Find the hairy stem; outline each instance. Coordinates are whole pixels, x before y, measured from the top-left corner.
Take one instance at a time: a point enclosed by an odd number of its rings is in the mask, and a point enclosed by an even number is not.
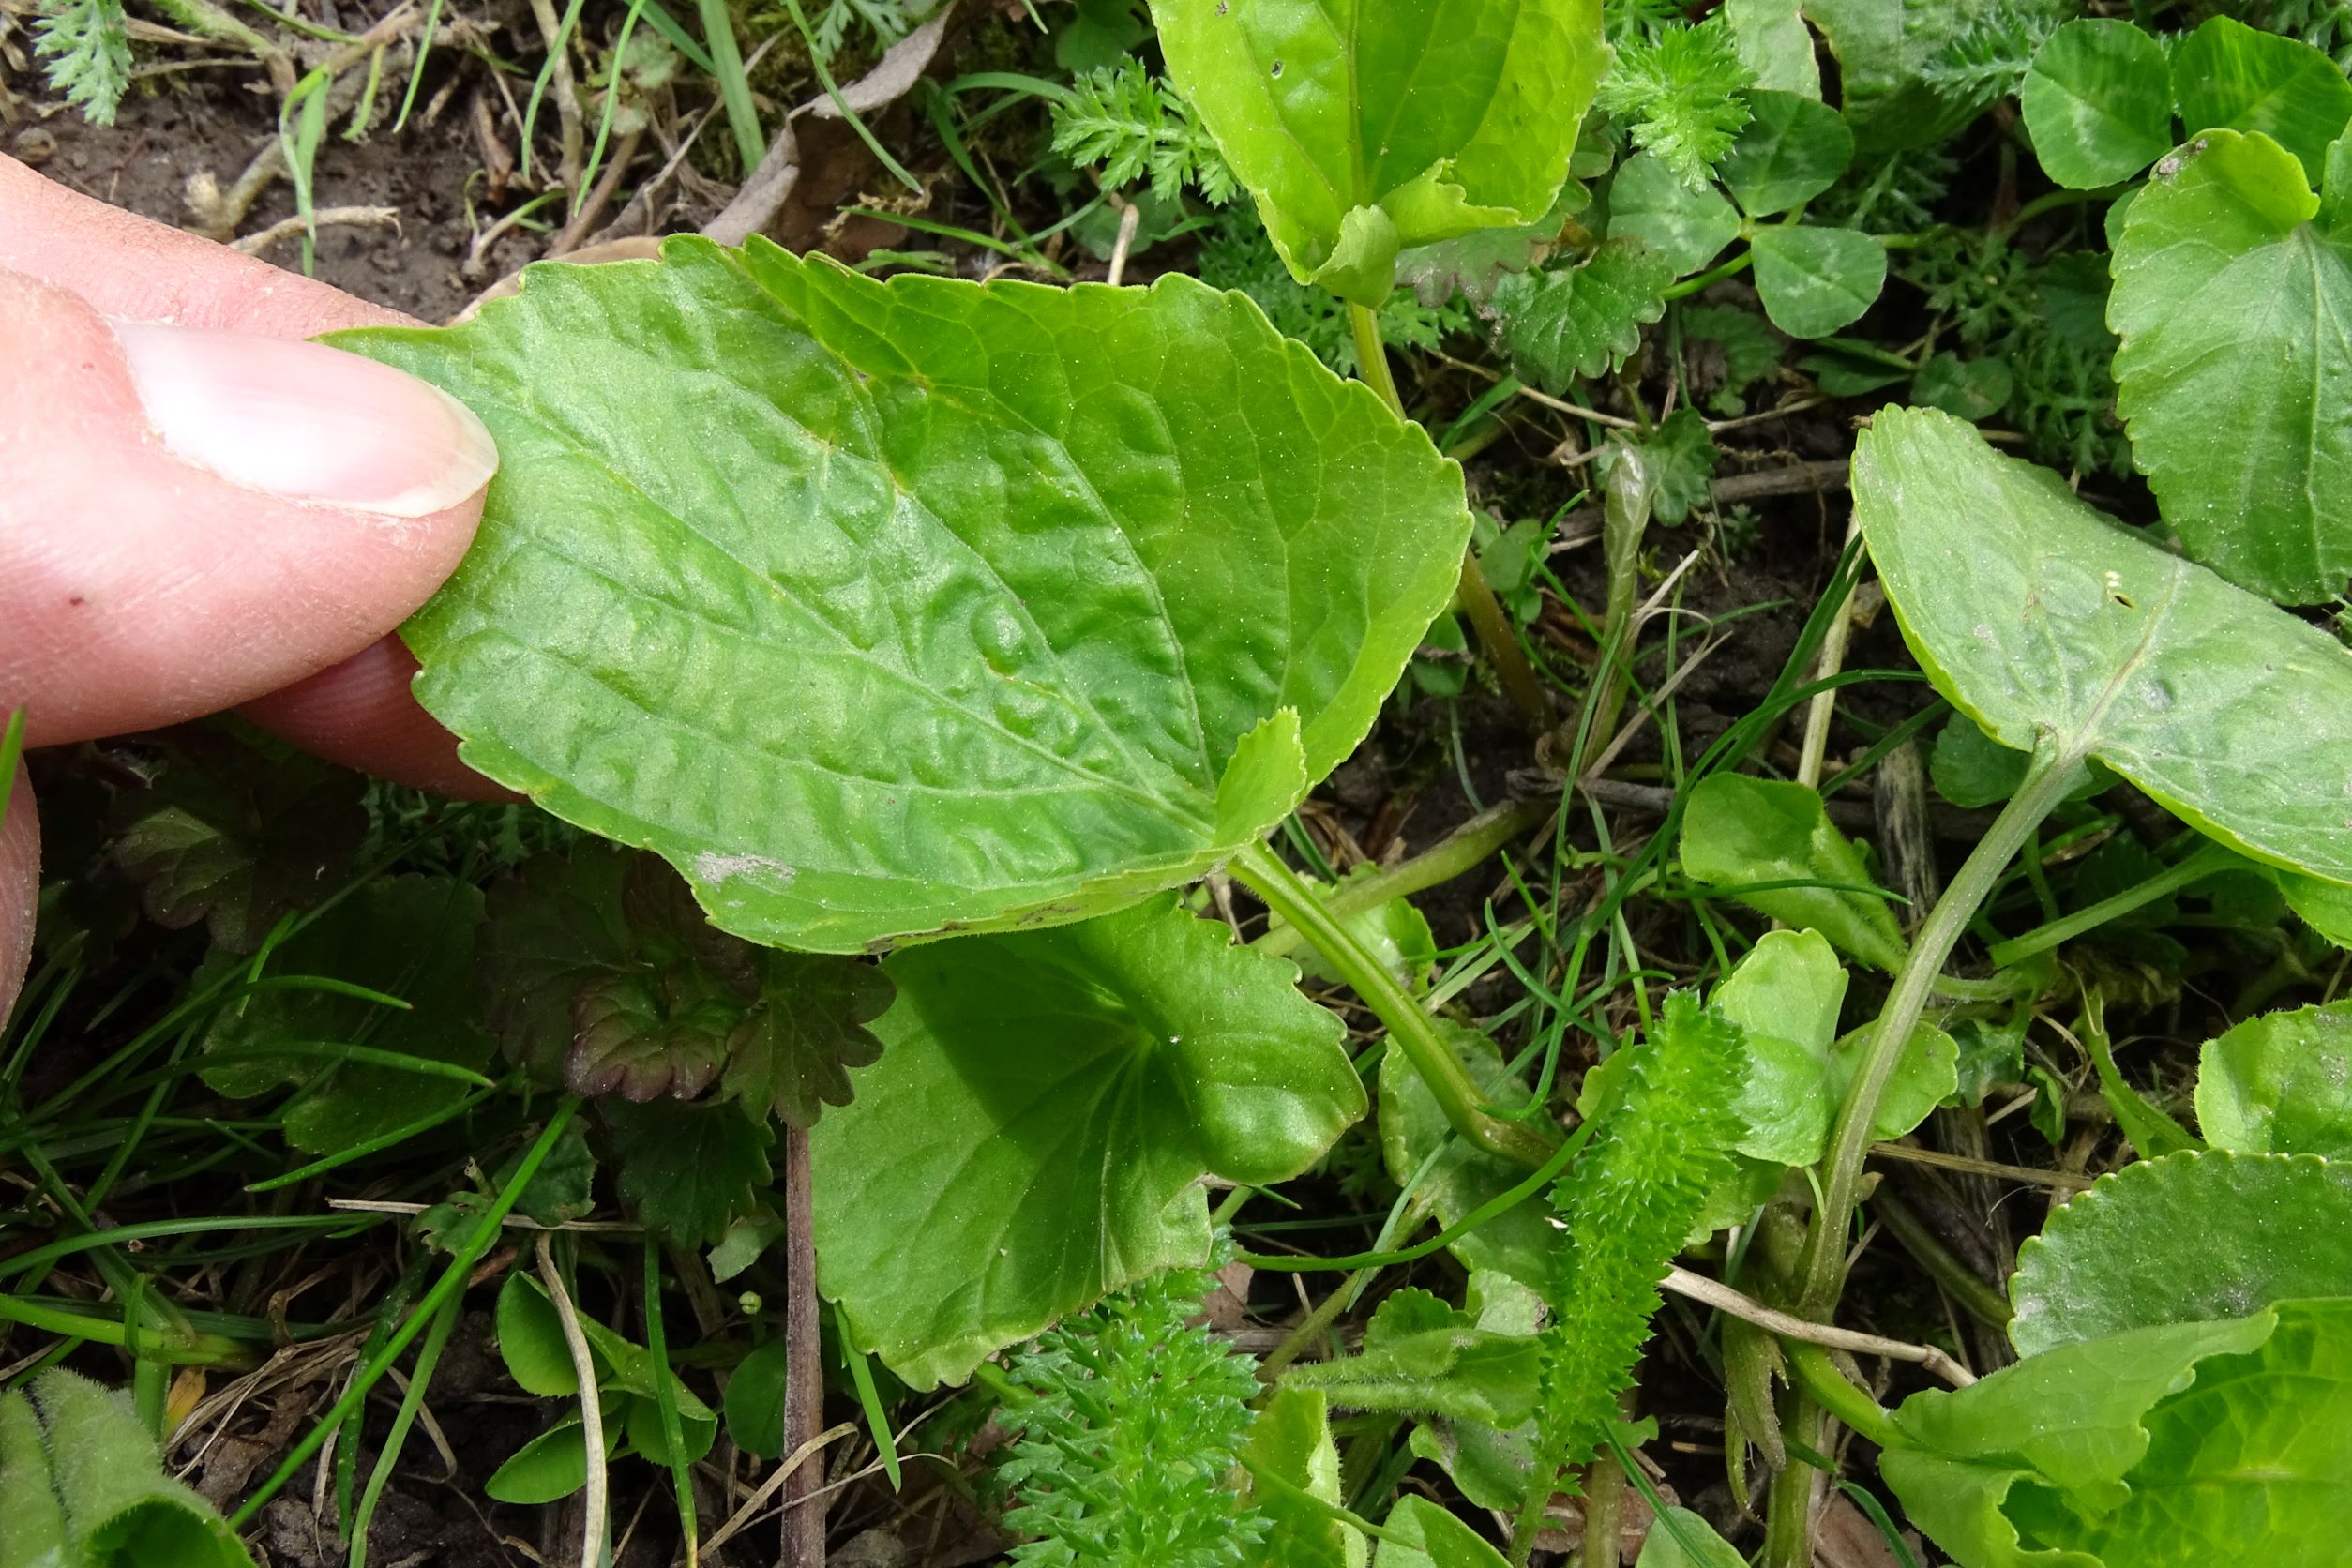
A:
[[[1474,554],[1465,552],[1457,600],[1460,610],[1469,617],[1484,652],[1508,699],[1530,728],[1540,731],[1550,723],[1551,704],[1503,610],[1485,578]],[[1362,378],[1400,420],[1408,419],[1380,337],[1376,312],[1350,300],[1347,307]]]
[[[1239,852],[1228,868],[1305,938],[1389,1030],[1392,1045],[1402,1052],[1442,1108],[1450,1125],[1476,1146],[1530,1168],[1541,1168],[1558,1146],[1558,1138],[1530,1123],[1504,1119],[1487,1108],[1478,1086],[1437,1028],[1433,1019],[1264,842],[1257,842]]]
[[[1560,796],[1547,793],[1491,807],[1470,820],[1423,853],[1392,867],[1381,867],[1339,885],[1322,904],[1332,919],[1343,922],[1391,900],[1411,896],[1468,873],[1512,841],[1539,825],[1559,807]],[[1256,950],[1281,957],[1295,951],[1307,940],[1296,927],[1286,926],[1268,930],[1250,944]]]
[[[1996,966],[2007,967],[2056,946],[2230,867],[2239,857],[2221,844],[2207,842],[2178,864],[2128,889],[2014,939],[1993,945],[1988,952]]]
[[[1846,1096],[1833,1129],[1822,1202],[1809,1238],[1800,1298],[1802,1314],[1823,1320],[1834,1306],[1844,1281],[1846,1236],[1871,1131],[1886,1085],[1909,1041],[1942,968],[1979,907],[1998,884],[2002,870],[2068,791],[2078,759],[2037,749],[2023,785],[1998,815],[1918,932],[1908,957],[1872,1031],[1863,1063]]]

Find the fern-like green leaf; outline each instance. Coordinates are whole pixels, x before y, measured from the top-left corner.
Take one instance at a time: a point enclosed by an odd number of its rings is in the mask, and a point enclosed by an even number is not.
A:
[[[2002,0],[1958,31],[1922,68],[1921,77],[1938,97],[1955,107],[1978,112],[2018,91],[2038,50],[2079,8],[2066,0]]]
[[[1564,1232],[1560,1272],[1552,1293],[1539,1416],[1538,1484],[1529,1502],[1539,1513],[1561,1472],[1592,1457],[1620,1414],[1619,1396],[1628,1385],[1660,1302],[1657,1284],[1688,1239],[1709,1188],[1731,1169],[1730,1149],[1745,1131],[1733,1107],[1743,1075],[1741,1031],[1686,991],[1668,995],[1650,1038],[1603,1068],[1610,1080],[1591,1141],[1553,1194]]]
[[[1069,95],[1053,106],[1053,148],[1082,167],[1098,167],[1103,187],[1115,190],[1147,179],[1154,196],[1172,201],[1188,185],[1214,205],[1227,205],[1239,191],[1234,177],[1188,102],[1132,59],[1116,66],[1081,73],[1074,80]]]
[[[1035,1396],[1003,1412],[1018,1439],[998,1474],[1019,1500],[1006,1524],[1038,1538],[1015,1549],[1016,1561],[1063,1568],[1223,1568],[1242,1562],[1266,1524],[1226,1485],[1251,1426],[1248,1400],[1259,1391],[1251,1361],[1188,1322],[1213,1282],[1205,1273],[1180,1269],[1148,1279],[1051,1329],[1010,1364],[1011,1380]]]
[[[35,25],[35,53],[48,62],[46,74],[52,88],[61,92],[95,124],[111,125],[128,83],[131,64],[126,19],[119,0],[74,0],[45,16]]]
[[[1714,163],[1726,155],[1751,113],[1741,94],[1756,83],[1754,72],[1741,60],[1725,14],[1719,11],[1703,23],[1666,25],[1650,38],[1628,35],[1619,47],[1615,63],[1599,88],[1597,103],[1628,128],[1635,143],[1653,153],[1693,188],[1711,179]]]

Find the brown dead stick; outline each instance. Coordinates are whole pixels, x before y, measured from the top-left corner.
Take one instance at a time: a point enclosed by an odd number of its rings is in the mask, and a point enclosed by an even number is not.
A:
[[[812,1183],[808,1132],[787,1123],[784,1134],[788,1299],[786,1310],[787,1365],[783,1446],[789,1454],[814,1440],[822,1429],[823,1378],[811,1205]],[[783,1568],[823,1568],[826,1556],[826,1507],[819,1494],[824,1481],[821,1466],[806,1465],[794,1470],[785,1485],[781,1546]]]

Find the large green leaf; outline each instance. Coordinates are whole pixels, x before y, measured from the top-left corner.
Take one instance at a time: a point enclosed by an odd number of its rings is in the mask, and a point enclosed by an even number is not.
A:
[[[2238,1152],[2317,1155],[2352,1161],[2352,1002],[2339,1002],[2248,1018],[2202,1047],[2194,1098],[2200,1129],[2211,1146]]]
[[[316,1153],[339,1153],[452,1105],[470,1092],[467,1080],[363,1061],[338,1062],[313,1055],[249,1058],[276,1044],[318,1047],[342,1043],[478,1075],[493,1049],[477,1020],[475,965],[484,897],[475,886],[445,878],[398,877],[368,883],[275,951],[272,970],[279,976],[322,978],[369,988],[410,1003],[405,1011],[324,989],[278,989],[254,993],[220,1013],[204,1037],[206,1053],[236,1052],[240,1058],[201,1069],[206,1084],[222,1093],[247,1098],[288,1083],[304,1085],[283,1114],[282,1129],[290,1144]]]
[[[1253,197],[1276,248],[1294,276],[1371,307],[1385,302],[1394,285],[1395,253],[1485,228],[1530,224],[1543,216],[1561,188],[1581,122],[1608,57],[1601,28],[1601,0],[1157,0],[1153,8],[1170,74]]]
[[[1259,1185],[1298,1174],[1366,1109],[1338,1019],[1297,992],[1293,966],[1231,945],[1229,932],[1163,899],[1092,921],[1048,930],[908,947],[885,963],[899,998],[873,1027],[887,1048],[878,1064],[856,1074],[857,1099],[822,1120],[812,1134],[821,1284],[847,1306],[855,1336],[912,1385],[962,1379],[980,1358],[1161,1267],[1202,1262],[1210,1243],[1204,1173]]]
[[[690,238],[669,241],[661,262],[535,269],[520,295],[449,331],[374,330],[337,340],[444,385],[483,415],[503,453],[478,541],[454,579],[403,631],[426,665],[417,694],[461,738],[473,765],[600,835],[655,849],[679,867],[719,926],[764,943],[842,953],[912,934],[1079,919],[1189,878],[1268,828],[1357,744],[1455,582],[1470,526],[1458,471],[1365,388],[1338,382],[1244,300],[1172,274],[1145,291],[904,278],[883,283],[755,241],[740,253]]]
[[[2352,1294],[2352,1167],[2317,1158],[2193,1150],[2138,1162],[2105,1177],[2053,1214],[2042,1232],[2023,1244],[2010,1288],[2014,1311],[2009,1334],[2023,1355],[2150,1324],[2233,1318],[2284,1299]]]
[[[2209,835],[2255,858],[2340,882],[2352,882],[2352,822],[2344,807],[2344,779],[2352,776],[2352,655],[2324,632],[2117,527],[2072,494],[2057,475],[1997,454],[1971,427],[1937,412],[1888,409],[1861,438],[1853,465],[1856,513],[1907,641],[1937,689],[2005,746],[2045,750],[2063,766],[2095,757]]]
[[[2172,88],[2164,49],[2152,36],[2125,21],[2079,18],[2061,26],[2037,53],[2019,93],[2020,106],[2043,172],[2063,187],[2088,189],[2128,179],[2173,147]]]
[[[2229,16],[2210,17],[2172,52],[2171,85],[2188,133],[2218,129],[2262,133],[2296,155],[2314,184],[2319,177],[2327,148],[2342,135],[2352,117],[2352,85],[2327,54],[2300,40],[2257,30]]]
[[[2331,162],[2326,199],[2314,195],[2297,160],[2269,137],[2212,130],[2165,158],[2132,204],[2114,254],[2109,322],[2121,339],[2113,364],[2135,460],[2189,552],[2234,580],[2273,598],[2300,604],[2335,596],[2352,573],[2352,421],[2345,420],[2345,387],[2352,384],[2352,225],[2343,204],[2352,194],[2352,148]]]
[[[164,1474],[155,1441],[124,1397],[64,1369],[52,1368],[35,1379],[29,1391],[0,1393],[0,1568],[252,1568],[249,1557],[219,1514],[191,1489]]]
[[[1881,1455],[1881,1470],[1915,1524],[1968,1568],[2117,1568],[2250,1560],[2315,1565],[2342,1560],[2342,1523],[2352,1503],[2352,1470],[2343,1459],[2352,1441],[2352,1301],[2292,1302],[2243,1319],[2154,1326],[2076,1343],[2023,1361],[1960,1391],[1916,1394],[1892,1417],[1896,1435]]]

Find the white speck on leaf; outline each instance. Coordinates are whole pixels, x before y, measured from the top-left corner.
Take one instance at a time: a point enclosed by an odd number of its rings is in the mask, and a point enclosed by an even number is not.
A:
[[[724,854],[715,852],[706,852],[695,856],[693,870],[696,880],[708,883],[723,883],[737,878],[756,878],[779,884],[788,883],[797,875],[795,867],[773,858],[750,853]]]

